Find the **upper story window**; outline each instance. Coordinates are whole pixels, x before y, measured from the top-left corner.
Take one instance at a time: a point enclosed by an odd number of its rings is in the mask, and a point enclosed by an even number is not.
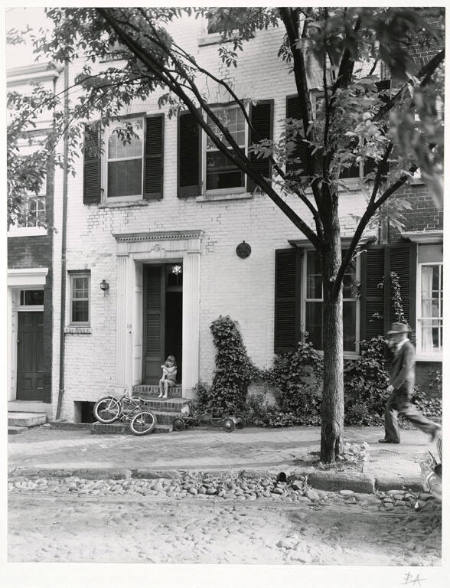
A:
[[[28,195],[23,203],[22,213],[17,220],[17,228],[41,227],[46,223],[46,200],[45,196]]]
[[[320,258],[316,251],[310,250],[305,252],[304,265],[304,271],[306,288],[303,303],[304,330],[309,334],[309,338],[315,349],[323,350],[323,303],[322,274]],[[344,275],[343,286],[343,320],[344,342],[344,351],[351,352],[358,352],[357,343],[359,339],[359,326],[358,322],[359,308],[357,286],[359,269],[356,261],[348,266]]]
[[[206,135],[206,191],[214,190],[239,191],[245,189],[245,174],[236,166],[221,152],[217,148],[210,138]],[[246,153],[247,137],[247,127],[243,113],[239,105],[232,105],[212,109],[221,122],[227,128],[234,140],[243,152]],[[214,133],[222,139],[221,134],[215,125],[208,119]]]
[[[142,196],[144,145],[144,118],[126,119],[126,125],[131,125],[134,133],[128,140],[124,138],[125,122],[118,122],[107,129],[106,134],[106,164],[107,168],[105,176],[107,198],[111,198],[135,196]]]
[[[419,264],[419,293],[417,341],[418,352],[425,354],[431,354],[442,353],[443,327],[443,265],[440,261],[439,263],[427,263]]]
[[[72,325],[79,325],[84,326],[88,325],[90,320],[89,311],[90,287],[90,272],[86,271],[87,272],[74,272],[70,273],[70,321]]]

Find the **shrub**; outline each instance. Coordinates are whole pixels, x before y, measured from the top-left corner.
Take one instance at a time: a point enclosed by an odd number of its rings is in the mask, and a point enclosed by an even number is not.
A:
[[[389,382],[389,375],[385,366],[385,356],[386,346],[382,335],[360,342],[360,357],[354,360],[347,360],[344,365],[345,415],[345,425],[377,425],[382,424],[386,401],[388,396],[387,389]]]
[[[211,389],[202,384],[197,387],[198,402],[201,408],[210,412],[215,416],[224,416],[228,414],[238,414],[243,411],[250,381],[258,376],[259,371],[252,363],[248,356],[236,323],[228,316],[221,316],[213,322],[210,327],[217,350],[215,361],[216,367]]]
[[[320,411],[323,369],[322,357],[313,347],[311,343],[300,341],[295,351],[275,357],[273,368],[265,372],[264,379],[271,384],[275,389],[279,406],[279,412],[289,424],[320,424]]]

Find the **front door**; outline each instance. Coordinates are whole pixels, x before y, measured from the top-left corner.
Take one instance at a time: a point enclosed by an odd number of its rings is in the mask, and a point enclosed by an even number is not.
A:
[[[45,375],[44,354],[43,327],[43,311],[22,311],[18,313],[17,370],[17,400],[30,400],[45,401],[44,380]]]
[[[182,264],[149,265],[144,265],[143,282],[144,291],[143,302],[143,384],[157,384],[162,374],[161,366],[168,355],[174,355],[177,363],[177,380],[181,381],[182,323]]]

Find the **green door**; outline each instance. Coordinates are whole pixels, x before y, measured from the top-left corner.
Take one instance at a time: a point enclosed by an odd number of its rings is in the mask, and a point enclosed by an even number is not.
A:
[[[165,284],[163,266],[159,265],[146,265],[144,269],[143,283],[144,287],[144,293],[143,302],[144,306],[143,345],[143,384],[157,384],[162,374],[161,366],[164,361],[165,323]]]
[[[46,401],[46,394],[44,388],[45,369],[44,360],[43,327],[43,312],[39,311],[32,312],[24,311],[18,313],[17,369],[17,400],[25,400]]]

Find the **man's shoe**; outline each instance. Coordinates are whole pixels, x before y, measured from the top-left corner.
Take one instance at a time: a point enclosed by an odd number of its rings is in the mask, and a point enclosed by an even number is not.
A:
[[[378,441],[379,443],[392,444],[399,444],[400,442],[401,441],[393,440],[383,439],[379,439]]]

